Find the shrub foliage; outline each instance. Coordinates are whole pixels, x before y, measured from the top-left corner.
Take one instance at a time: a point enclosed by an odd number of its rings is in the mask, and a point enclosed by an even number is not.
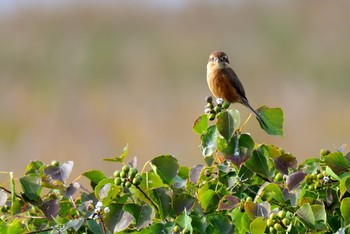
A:
[[[274,145],[255,143],[251,135],[243,132],[244,124],[240,124],[240,113],[236,110],[228,110],[229,103],[214,105],[208,97],[205,113],[194,122],[193,130],[200,136],[203,164],[191,167],[181,166],[176,158],[170,155],[161,155],[146,163],[142,170],[138,170],[134,162],[125,162],[128,151],[127,145],[119,157],[103,159],[115,164],[117,169],[112,175],[106,175],[102,171],[92,170],[85,172],[80,176],[90,180],[90,188],[85,188],[79,183],[79,179],[70,182],[69,177],[74,165],[72,161],[61,163],[54,161],[47,165],[40,161],[33,161],[26,167],[24,176],[19,178],[20,189],[14,185],[17,178],[8,171],[9,181],[0,187],[0,205],[1,209],[0,226],[0,233],[198,233],[349,233],[350,217],[350,175],[349,170],[350,154],[343,153],[343,148],[333,151],[321,150],[318,158],[310,158],[298,165],[296,159],[293,155]],[[262,115],[267,125],[261,126],[268,134],[283,135],[283,111],[279,108],[269,108],[265,106],[258,109],[258,113]]]

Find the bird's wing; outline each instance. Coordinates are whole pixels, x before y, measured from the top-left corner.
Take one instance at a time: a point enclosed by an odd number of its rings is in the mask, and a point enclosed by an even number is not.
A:
[[[233,86],[239,95],[241,99],[241,100],[244,104],[248,103],[248,100],[247,100],[244,88],[242,84],[238,78],[238,77],[232,68],[227,68],[222,70],[227,74],[224,74],[228,77],[229,77],[231,85]]]

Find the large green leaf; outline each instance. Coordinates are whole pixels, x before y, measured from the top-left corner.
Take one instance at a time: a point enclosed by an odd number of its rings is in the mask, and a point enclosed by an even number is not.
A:
[[[159,188],[153,189],[149,192],[151,198],[156,205],[157,205],[160,217],[162,218],[160,219],[165,219],[168,215],[170,211],[171,205],[171,198],[167,193],[166,189],[163,187]]]
[[[152,222],[152,209],[150,206],[146,205],[142,205],[142,206],[134,204],[126,204],[125,206],[124,204],[123,210],[130,213],[134,218],[136,223],[135,224],[136,229],[138,230],[147,226]]]
[[[207,115],[204,114],[200,116],[194,123],[193,127],[193,131],[199,135],[200,135],[204,134],[208,127],[208,119]]]
[[[305,203],[302,207],[297,210],[296,213],[300,220],[307,228],[314,229],[315,227],[315,217],[312,209],[309,203]]]
[[[191,222],[192,222],[192,218],[188,215],[186,211],[182,214],[183,215],[178,216],[175,221],[182,229],[187,229],[191,234],[193,230]]]
[[[172,184],[174,177],[177,175],[179,168],[178,160],[174,157],[170,155],[161,155],[151,160],[150,164],[154,172],[161,178],[163,182],[169,185]]]
[[[249,159],[249,160],[245,162],[245,165],[252,171],[261,175],[265,177],[270,177],[270,173],[268,165],[267,159],[263,153],[259,150],[258,149],[253,151],[252,155]]]
[[[256,110],[263,122],[259,121],[261,128],[265,130],[265,132],[269,134],[270,135],[276,135],[283,136],[283,130],[284,116],[283,112],[281,108],[270,108],[266,106],[262,106]]]
[[[176,214],[179,215],[186,209],[186,211],[191,212],[192,209],[195,203],[196,199],[190,195],[181,193],[182,194],[175,195],[173,199],[173,208]]]
[[[269,183],[265,187],[261,187],[263,188],[263,195],[265,195],[267,199],[268,198],[274,199],[276,201],[280,203],[284,203],[283,195],[281,189],[278,185],[273,183]]]
[[[209,127],[205,133],[201,135],[202,147],[202,155],[205,157],[210,156],[214,153],[215,153],[217,146],[218,133],[217,129],[215,125],[213,125]]]
[[[349,170],[349,165],[347,160],[341,152],[334,152],[324,156],[325,164],[331,168],[334,173],[336,173],[336,175],[339,175],[343,173],[344,172]]]
[[[227,141],[229,141],[233,134],[235,129],[239,126],[240,120],[240,116],[238,111],[236,110],[227,110],[222,112],[217,115],[217,120],[216,124],[218,131],[222,137],[223,136]]]
[[[345,223],[348,224],[350,223],[350,197],[346,197],[348,198],[344,198],[341,202],[340,207],[341,214],[344,219]]]
[[[20,178],[20,183],[24,194],[27,200],[28,198],[30,202],[41,201],[40,194],[41,188],[42,190],[41,182],[41,178],[39,174],[37,173],[32,173]]]
[[[267,227],[266,219],[263,217],[257,217],[259,218],[255,218],[251,223],[250,226],[250,230],[252,234],[261,234],[265,233],[266,225]]]
[[[90,184],[93,189],[95,188],[95,187],[101,180],[106,178],[105,174],[100,171],[96,170],[89,170],[91,171],[87,171],[84,173],[82,175],[88,178],[89,180],[90,178]]]

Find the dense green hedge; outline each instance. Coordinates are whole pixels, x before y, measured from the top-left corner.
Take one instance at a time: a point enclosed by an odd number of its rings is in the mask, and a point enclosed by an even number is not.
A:
[[[1,215],[0,220],[0,233],[234,233],[349,233],[350,215],[350,177],[349,168],[350,154],[344,154],[342,149],[332,152],[321,150],[319,158],[311,158],[298,165],[295,156],[274,145],[255,143],[251,135],[243,132],[243,127],[240,123],[240,116],[238,110],[228,110],[229,104],[215,105],[208,100],[205,113],[195,121],[193,129],[200,137],[204,164],[191,167],[181,166],[176,158],[170,155],[162,155],[154,158],[144,165],[142,170],[138,170],[133,162],[125,163],[128,147],[125,147],[120,157],[103,159],[115,164],[117,169],[112,176],[96,170],[85,171],[82,175],[90,180],[91,188],[83,188],[78,181],[70,182],[69,177],[74,163],[70,161],[62,163],[55,161],[48,165],[38,161],[31,162],[25,170],[25,175],[19,178],[21,188],[15,188],[15,176],[8,172],[10,184],[8,188],[2,186],[0,190]],[[262,107],[257,110],[268,124],[262,127],[268,134],[283,135],[283,111],[279,108]]]

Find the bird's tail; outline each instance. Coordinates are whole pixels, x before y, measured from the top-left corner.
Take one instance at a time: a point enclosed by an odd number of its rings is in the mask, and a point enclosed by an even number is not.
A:
[[[249,103],[250,102],[245,102],[247,103],[242,103],[246,106],[252,111],[258,120],[261,125],[263,125],[263,126],[266,130],[268,127],[268,126],[261,116],[259,114]]]

